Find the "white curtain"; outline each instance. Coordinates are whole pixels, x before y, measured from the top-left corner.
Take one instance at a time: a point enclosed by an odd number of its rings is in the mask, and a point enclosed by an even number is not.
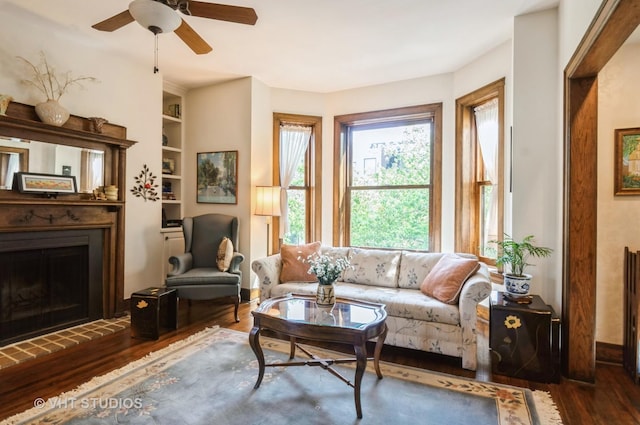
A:
[[[19,172],[19,154],[15,153],[4,153],[0,155],[0,173],[3,173],[0,177],[0,188],[10,189],[12,188],[13,178],[14,173]]]
[[[499,171],[498,168],[498,139],[499,135],[498,106],[498,99],[493,99],[475,108],[474,107],[477,135],[485,170],[488,178],[491,182],[493,187],[491,194],[489,213],[483,230],[484,241],[494,240],[498,239],[497,230],[497,206],[498,194],[497,179]]]
[[[311,127],[305,126],[286,124],[280,125],[280,156],[279,160],[280,166],[280,184],[282,188],[281,197],[281,214],[279,234],[281,239],[289,230],[288,209],[288,201],[287,190],[291,182],[294,177],[297,166],[304,156],[309,144],[311,135]]]
[[[97,187],[105,185],[103,178],[104,174],[103,165],[103,152],[83,149],[81,155],[80,187],[80,191],[85,192],[91,192]]]

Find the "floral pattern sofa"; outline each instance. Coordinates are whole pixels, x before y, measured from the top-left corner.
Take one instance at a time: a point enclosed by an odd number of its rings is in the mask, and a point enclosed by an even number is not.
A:
[[[404,251],[388,251],[368,249],[322,247],[322,253],[334,256],[350,256],[352,268],[345,271],[335,286],[336,296],[386,304],[388,333],[385,344],[427,351],[461,358],[463,368],[475,371],[477,364],[477,340],[476,335],[477,317],[476,308],[479,303],[489,296],[492,288],[487,267],[481,263],[477,271],[467,279],[462,287],[457,304],[447,304],[424,294],[420,291],[420,285],[445,253],[420,253]],[[260,301],[290,293],[315,294],[318,283],[300,282],[281,283],[282,260],[279,254],[252,261],[252,269],[258,277],[260,284]]]

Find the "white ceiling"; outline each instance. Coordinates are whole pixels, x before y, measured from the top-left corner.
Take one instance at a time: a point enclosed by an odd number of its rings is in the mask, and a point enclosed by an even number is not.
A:
[[[255,8],[258,18],[256,26],[249,26],[182,15],[190,26],[200,34],[213,48],[213,53],[197,56],[173,33],[159,35],[159,66],[164,78],[188,88],[210,84],[237,77],[252,76],[272,87],[319,92],[328,92],[455,71],[462,66],[511,38],[514,16],[555,6],[559,0],[224,0],[217,0],[221,3]],[[110,34],[92,29],[92,25],[127,9],[130,0],[0,0],[1,10],[0,19],[10,19],[12,14],[25,15],[58,32],[65,32],[89,46],[115,52],[148,65],[152,73],[154,44],[153,35],[134,22]]]

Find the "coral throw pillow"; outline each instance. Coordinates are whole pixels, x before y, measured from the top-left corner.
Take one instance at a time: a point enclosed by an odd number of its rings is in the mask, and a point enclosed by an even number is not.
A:
[[[428,296],[448,304],[457,304],[461,290],[466,280],[478,270],[480,266],[477,259],[463,258],[453,254],[444,254],[425,278],[420,287],[421,292]]]
[[[217,255],[217,259],[216,263],[219,270],[225,272],[229,269],[230,265],[233,255],[233,245],[230,239],[226,237],[224,237],[219,246]]]
[[[317,282],[317,277],[313,274],[309,274],[309,265],[301,260],[306,260],[308,256],[320,252],[321,244],[320,241],[302,245],[283,245],[280,252],[282,263],[282,268],[280,278],[280,283],[291,282]]]

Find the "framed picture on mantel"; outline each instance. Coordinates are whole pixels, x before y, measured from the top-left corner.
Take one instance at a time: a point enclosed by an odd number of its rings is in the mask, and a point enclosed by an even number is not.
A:
[[[627,128],[625,129],[617,129],[614,131],[615,141],[615,160],[614,191],[614,195],[640,195],[640,128]]]
[[[203,203],[230,204],[237,204],[237,183],[238,151],[221,151],[213,152],[197,153],[197,203]]]
[[[71,176],[51,174],[43,174],[24,172],[18,172],[14,174],[14,189],[16,189],[21,193],[33,193],[56,194],[73,194],[77,192],[75,176]]]

